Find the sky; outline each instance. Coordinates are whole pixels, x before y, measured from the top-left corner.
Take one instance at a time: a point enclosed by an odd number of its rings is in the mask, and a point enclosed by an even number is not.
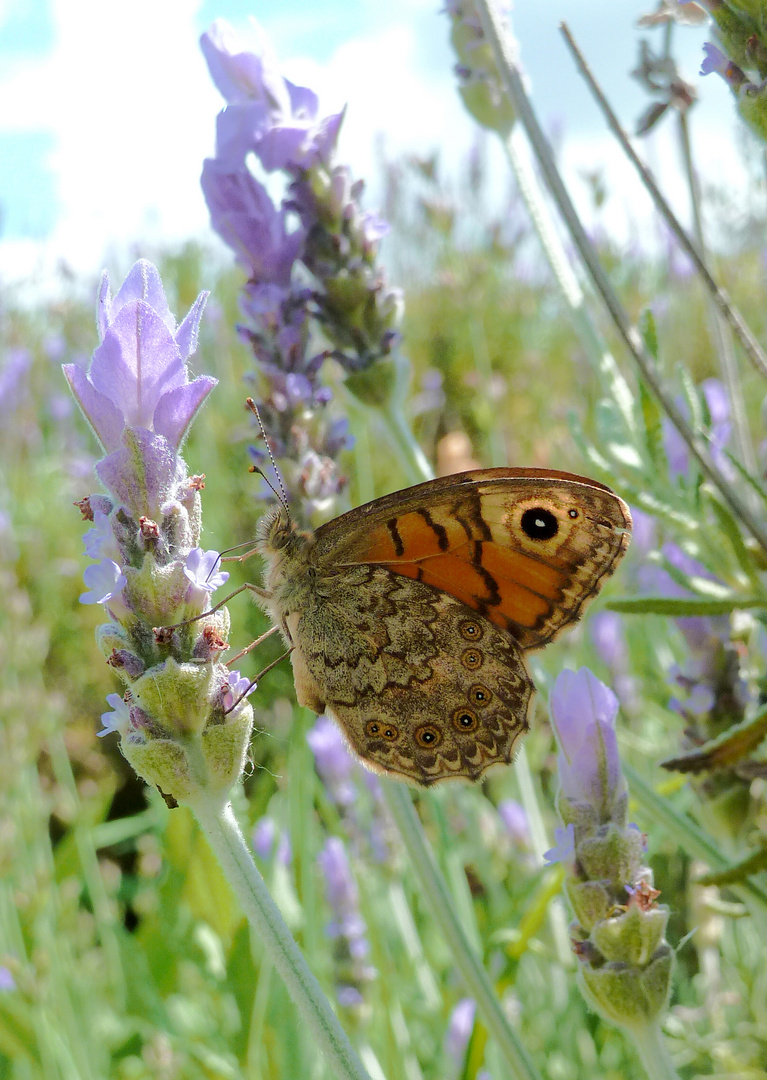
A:
[[[256,17],[272,39],[288,77],[319,92],[321,111],[331,112],[348,102],[338,153],[366,183],[370,210],[379,191],[376,145],[382,138],[388,155],[438,150],[448,169],[456,168],[471,146],[475,131],[456,94],[447,20],[437,0],[205,0],[135,0],[111,5],[100,0],[0,0],[0,284],[41,278],[63,263],[76,275],[91,276],[127,252],[196,237],[212,239],[198,178],[203,159],[213,152],[215,116],[224,103],[211,82],[199,48],[199,34],[221,16],[246,33],[249,17]],[[567,180],[580,206],[590,203],[584,173],[603,170],[610,195],[605,217],[618,233],[649,214],[647,201],[604,126],[565,49],[557,25],[566,20],[628,129],[648,102],[629,74],[637,60],[636,18],[651,6],[651,0],[518,0],[511,15],[534,102],[545,128],[558,133]],[[728,89],[718,77],[697,78],[705,29],[676,31],[681,70],[700,88],[701,100],[691,121],[700,170],[718,169],[736,126]],[[685,217],[672,123],[639,146]],[[498,153],[491,163],[501,176],[505,166]],[[660,31],[644,34],[659,48]]]

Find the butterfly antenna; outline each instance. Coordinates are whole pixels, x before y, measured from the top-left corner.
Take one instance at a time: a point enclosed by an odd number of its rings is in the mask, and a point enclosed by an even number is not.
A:
[[[248,397],[246,401],[249,408],[255,415],[265,444],[266,449],[275,473],[279,487],[279,492],[274,486],[262,470],[255,466],[251,466],[250,471],[261,475],[280,502],[286,514],[287,524],[291,524],[287,493],[282,480],[281,474],[271,450],[265,429],[257,406],[252,398]]]

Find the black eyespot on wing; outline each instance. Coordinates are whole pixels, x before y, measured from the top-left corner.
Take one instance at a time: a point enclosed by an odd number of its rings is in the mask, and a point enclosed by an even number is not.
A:
[[[459,630],[464,639],[472,641],[477,641],[481,639],[483,635],[483,629],[479,622],[471,619],[464,619],[459,625]]]
[[[461,657],[461,661],[464,667],[471,671],[475,671],[481,667],[483,662],[483,655],[481,651],[477,649],[469,648],[464,651]]]
[[[550,510],[540,507],[525,510],[521,518],[521,526],[525,534],[532,540],[547,540],[556,535],[559,529],[559,524],[556,517]]]
[[[487,706],[492,698],[492,693],[488,688],[481,684],[475,684],[469,689],[468,696],[470,701],[475,705],[479,707]]]
[[[453,724],[459,730],[467,732],[476,730],[478,726],[478,719],[476,713],[469,709],[465,708],[459,708],[453,715]]]
[[[428,724],[424,724],[415,730],[414,735],[415,739],[419,746],[425,749],[433,749],[441,743],[442,739],[442,733],[434,725]]]
[[[391,742],[395,741],[399,736],[399,730],[394,724],[382,724],[376,720],[369,720],[365,726],[366,733],[369,737],[378,738],[383,738]]]

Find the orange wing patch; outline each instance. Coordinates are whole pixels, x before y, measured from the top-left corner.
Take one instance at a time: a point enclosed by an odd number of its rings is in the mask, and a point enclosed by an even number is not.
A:
[[[459,518],[433,514],[425,507],[412,512],[392,517],[371,536],[364,560],[381,565],[401,575],[421,581],[452,595],[504,629],[510,629],[510,623],[529,628],[536,625],[560,595],[567,576],[554,567],[536,558],[502,547],[489,538],[490,530],[484,524],[482,540],[474,534],[479,530],[474,523],[466,524]]]

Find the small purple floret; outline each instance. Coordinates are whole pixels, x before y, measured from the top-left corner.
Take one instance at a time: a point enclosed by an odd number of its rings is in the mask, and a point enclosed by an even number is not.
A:
[[[87,567],[83,575],[88,591],[80,596],[79,601],[84,604],[103,604],[122,591],[128,582],[120,567],[112,559],[104,558],[96,564]]]
[[[130,710],[122,695],[114,693],[107,695],[106,700],[113,710],[101,714],[103,729],[96,733],[100,738],[115,732],[122,735],[127,732],[130,721]]]
[[[220,563],[220,553],[214,550],[205,551],[198,547],[191,550],[187,557],[184,569],[184,573],[194,587],[201,589],[210,594],[227,581],[230,575],[225,571],[216,570],[216,566]]]
[[[223,703],[225,711],[230,711],[239,701],[248,696],[256,689],[257,683],[244,676],[238,670],[233,670],[229,672],[228,687],[225,691],[223,697]]]
[[[570,861],[575,856],[575,829],[573,823],[569,823],[566,827],[556,827],[554,831],[555,846],[543,853],[544,863],[551,865]]]

